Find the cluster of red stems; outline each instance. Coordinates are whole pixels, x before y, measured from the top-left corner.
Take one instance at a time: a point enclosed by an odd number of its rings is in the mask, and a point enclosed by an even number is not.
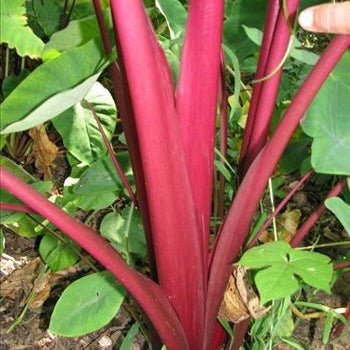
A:
[[[145,277],[127,265],[115,249],[97,233],[73,218],[5,169],[1,167],[1,186],[24,203],[11,209],[35,212],[48,220],[75,241],[116,277],[140,306],[168,350],[203,350],[216,349],[223,341],[223,331],[217,322],[217,315],[234,262],[247,247],[246,242],[254,215],[267,183],[292,135],[313,99],[328,76],[350,44],[350,36],[340,35],[333,39],[294,97],[273,135],[269,137],[270,125],[282,72],[282,68],[271,77],[254,85],[240,158],[240,186],[221,224],[213,244],[209,245],[210,223],[214,173],[214,153],[216,129],[217,107],[221,105],[220,148],[225,155],[226,143],[226,100],[223,57],[221,44],[224,15],[224,0],[193,0],[189,1],[188,18],[177,86],[173,83],[168,62],[160,46],[141,0],[110,0],[118,58],[109,67],[114,86],[114,93],[125,133],[136,184],[137,204],[141,213],[146,234],[150,260],[155,269],[154,278]],[[287,0],[288,22],[278,0],[269,0],[265,27],[256,76],[257,79],[265,77],[279,65],[287,49],[291,33],[288,21],[294,23],[299,0]],[[108,55],[112,49],[99,0],[93,0],[105,50]],[[298,245],[324,210],[322,205],[303,225],[291,241],[292,246]],[[249,320],[235,325],[234,348],[238,349],[243,341]],[[341,180],[329,195],[339,194],[346,183]],[[11,208],[2,202],[2,209]]]

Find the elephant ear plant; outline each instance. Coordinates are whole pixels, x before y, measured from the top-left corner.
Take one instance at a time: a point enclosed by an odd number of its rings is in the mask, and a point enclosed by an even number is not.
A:
[[[22,203],[17,205],[1,203],[2,209],[34,212],[45,218],[76,242],[108,270],[137,302],[153,325],[162,342],[170,350],[190,350],[214,349],[224,342],[221,328],[217,322],[218,313],[232,269],[245,248],[254,216],[268,182],[289,141],[319,90],[350,45],[350,36],[335,36],[295,95],[274,132],[268,138],[282,72],[281,63],[287,50],[299,1],[289,0],[269,0],[262,44],[240,159],[240,184],[213,243],[209,243],[214,170],[214,154],[218,103],[225,95],[221,73],[222,57],[222,36],[225,0],[189,0],[188,14],[177,83],[173,81],[170,66],[153,30],[142,0],[110,0],[110,6],[117,57],[109,66],[115,97],[124,129],[136,187],[135,203],[140,210],[147,239],[148,253],[153,266],[152,279],[133,270],[110,244],[92,229],[73,218],[5,168],[1,166],[1,187],[16,196]],[[93,0],[106,57],[113,55],[113,47],[99,1]],[[237,349],[244,337],[246,321],[236,326],[235,341]],[[19,125],[22,120],[4,119],[2,126],[3,133],[14,131],[11,123]],[[295,235],[291,246],[298,246],[311,227]],[[333,195],[339,194],[346,184],[342,179]],[[96,74],[85,81],[98,79]]]

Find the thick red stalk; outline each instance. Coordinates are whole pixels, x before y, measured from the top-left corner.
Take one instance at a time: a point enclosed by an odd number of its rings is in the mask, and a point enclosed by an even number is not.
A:
[[[279,204],[276,208],[274,212],[272,213],[258,232],[254,237],[249,243],[245,249],[249,249],[253,247],[257,242],[261,236],[265,231],[271,224],[273,220],[285,206],[301,186],[312,176],[313,172],[313,170],[309,170],[297,183],[287,195]]]
[[[213,169],[214,157],[215,130],[217,99],[219,87],[221,44],[224,9],[224,0],[190,0],[188,19],[180,69],[180,74],[177,89],[177,99],[176,103],[181,133],[185,151],[185,156],[195,203],[199,225],[201,230],[203,251],[206,258],[208,252],[209,230],[214,167]]]
[[[245,335],[248,330],[250,321],[250,318],[248,318],[234,325],[234,339],[232,345],[229,349],[230,350],[239,350],[243,344]]]
[[[279,86],[282,73],[281,67],[276,74],[264,81],[263,81],[254,115],[253,117],[254,121],[248,142],[248,144],[245,148],[245,152],[242,167],[243,175],[257,155],[265,145],[268,137],[272,117],[275,106]],[[294,22],[299,2],[299,0],[286,0],[289,18],[285,18],[285,14],[280,10],[275,30],[272,41],[268,59],[265,68],[264,75],[268,75],[274,71],[282,61],[287,51],[291,35],[289,24]]]
[[[0,210],[9,211],[19,212],[28,213],[33,213],[33,210],[27,206],[22,204],[16,204],[10,203],[0,202]]]
[[[214,255],[210,271],[207,301],[205,333],[206,334],[205,343],[207,349],[211,338],[217,314],[229,276],[232,272],[232,265],[236,260],[247,237],[254,214],[269,178],[272,174],[282,154],[299,123],[313,99],[328,76],[350,44],[350,36],[341,35],[333,40],[307,78],[292,101],[283,118],[270,140],[253,162],[242,182],[226,218],[224,224],[216,242]]]
[[[345,325],[344,323],[338,323],[334,330],[332,335],[336,338],[341,336],[346,326],[349,327],[349,325]],[[350,322],[350,299],[347,303],[346,310],[344,316],[348,322],[349,320]]]
[[[315,209],[307,219],[297,231],[290,243],[294,247],[298,246],[305,237],[316,223],[318,220],[326,210],[324,203],[322,203],[319,207]],[[340,194],[343,190],[346,184],[346,179],[344,178],[337,183],[331,190],[327,195],[327,199],[328,198],[334,197]]]
[[[130,293],[145,311],[159,333],[160,336],[169,349],[178,349],[176,350],[188,349],[188,345],[180,323],[174,311],[167,298],[158,286],[153,282],[132,269],[127,265],[114,248],[104,239],[99,234],[70,216],[21,180],[13,175],[1,166],[0,186],[10,192],[40,215],[47,219],[76,242],[115,276],[118,280]]]
[[[204,304],[205,282],[203,254],[201,250],[202,245],[190,183],[174,104],[173,91],[169,81],[168,69],[159,51],[159,47],[149,23],[143,4],[140,0],[111,1],[111,5],[119,49],[119,54],[122,58],[131,98],[140,150],[149,210],[159,281],[162,288],[174,307],[184,328],[191,349],[202,349],[202,340],[204,321]]]
[[[86,100],[85,101],[85,102],[93,115],[96,122],[104,143],[107,149],[109,156],[112,161],[115,168],[121,180],[131,199],[136,206],[138,206],[137,200],[135,195],[132,190],[130,185],[125,175],[123,170],[120,165],[118,160],[115,155],[111,144],[108,139],[106,134],[102,126],[98,116],[95,110],[91,104]]]
[[[256,75],[256,80],[263,78],[266,74],[266,66],[270,56],[271,45],[276,27],[278,16],[280,12],[281,4],[281,0],[269,0],[267,11],[267,15],[264,28],[263,35]],[[240,155],[241,163],[246,157],[247,149],[249,145],[252,135],[255,123],[256,112],[260,99],[260,95],[263,84],[263,82],[259,82],[253,85],[253,89],[247,121]]]
[[[339,269],[346,268],[350,267],[350,260],[346,260],[348,261],[345,261],[337,263],[334,264],[334,269]]]
[[[147,240],[148,253],[150,260],[151,266],[155,267],[155,261],[152,234],[149,219],[149,213],[145,188],[145,184],[138,141],[136,135],[136,130],[134,118],[134,115],[131,104],[128,86],[124,72],[122,58],[118,57],[117,62],[113,62],[109,67],[109,71],[112,79],[115,99],[117,103],[118,109],[122,122],[129,153],[134,175],[136,185],[138,193],[137,194],[139,207],[142,217]],[[105,52],[109,55],[112,51],[112,45],[109,36],[107,27],[105,23],[101,6],[100,0],[93,0],[93,2]],[[152,269],[154,279],[156,279],[156,274],[155,269]]]

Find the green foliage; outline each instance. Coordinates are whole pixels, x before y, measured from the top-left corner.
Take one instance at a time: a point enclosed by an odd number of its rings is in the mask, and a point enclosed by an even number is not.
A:
[[[80,194],[87,195],[94,195],[103,194],[109,192],[113,192],[115,193],[119,191],[123,188],[122,183],[111,160],[108,155],[93,163],[80,177],[78,183],[76,183],[73,189],[73,193],[80,195]],[[117,157],[121,163],[127,176],[131,174],[131,168],[127,156],[127,152],[123,152],[119,154],[118,153]]]
[[[116,125],[116,107],[113,99],[108,90],[96,81],[92,86],[89,92],[85,95],[85,99],[77,103],[71,108],[64,112],[52,121],[57,131],[61,134],[63,142],[67,150],[80,162],[85,165],[89,165],[106,154],[106,148],[94,117],[85,100],[90,103],[99,118],[108,139],[111,139]]]
[[[112,244],[125,258],[129,264],[133,264],[133,256],[145,259],[147,253],[145,237],[141,218],[138,212],[132,206],[122,210],[121,213],[113,212],[106,215],[101,222],[100,231],[102,235],[109,240]]]
[[[41,65],[24,80],[8,97],[1,105],[2,111],[2,116],[0,125],[1,129],[1,133],[9,133],[27,129],[44,122],[56,116],[69,108],[79,101],[85,96],[97,79],[100,73],[107,63],[105,59],[101,45],[96,41],[92,40],[82,46],[63,53],[56,58]]]
[[[253,269],[259,269],[254,279],[263,304],[274,299],[290,296],[300,288],[300,282],[297,277],[301,278],[305,283],[317,288],[330,292],[330,285],[333,274],[333,269],[328,257],[318,253],[302,251],[291,248],[289,244],[283,241],[278,241],[264,244],[260,246],[253,248],[244,253],[238,264]]]
[[[49,330],[54,334],[69,337],[77,337],[92,332],[101,328],[107,324],[115,315],[118,311],[125,297],[125,291],[115,280],[111,274],[107,272],[99,272],[83,277],[69,285],[63,293],[55,306],[50,322]]]
[[[30,71],[26,69],[22,69],[19,75],[10,75],[5,78],[2,84],[2,90],[3,98],[5,99],[30,73]]]
[[[0,227],[0,255],[2,255],[4,251],[5,244],[5,240],[2,227]]]
[[[330,211],[334,213],[344,227],[350,237],[350,205],[348,204],[340,198],[338,197],[332,197],[334,198],[330,198],[325,201],[325,205]]]
[[[318,93],[302,122],[302,127],[305,133],[313,138],[311,159],[312,167],[318,172],[327,174],[346,175],[350,175],[350,139],[349,126],[350,104],[349,98],[350,94],[350,87],[349,83],[350,79],[350,53],[348,52],[343,57]]]
[[[63,237],[59,239],[51,235],[45,234],[40,243],[39,247],[39,251],[42,258],[52,271],[55,272],[69,267],[73,265],[77,262],[78,258],[76,252],[80,251],[80,247],[67,238]],[[74,247],[74,252],[72,248],[72,247]]]
[[[30,27],[27,26],[27,21],[25,5],[25,0],[2,0],[0,8],[1,25],[0,38],[0,42],[8,44],[9,48],[14,48],[20,56],[28,56],[34,59],[40,58],[44,45],[40,38],[34,34]]]
[[[138,332],[140,325],[138,322],[135,322],[131,327],[128,332],[121,345],[120,346],[119,350],[132,350],[133,346],[133,342]]]

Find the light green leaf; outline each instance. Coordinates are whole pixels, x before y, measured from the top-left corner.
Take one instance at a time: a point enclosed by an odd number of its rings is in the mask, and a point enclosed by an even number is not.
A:
[[[330,292],[330,285],[333,274],[333,270],[328,257],[318,253],[301,251],[291,248],[288,243],[281,241],[267,243],[249,250],[243,255],[238,264],[255,269],[262,269],[256,273],[255,282],[263,304],[270,300],[286,297],[297,291],[300,286],[297,277],[301,278],[304,282],[314,287]]]
[[[120,191],[123,187],[122,183],[111,160],[108,155],[93,163],[81,176],[78,183],[74,186],[73,191],[76,194],[94,195],[109,192],[116,192]],[[126,175],[131,175],[131,167],[129,163],[127,152],[122,152],[116,155]]]
[[[82,46],[63,53],[55,59],[45,63],[40,66],[27,77],[8,97],[1,105],[1,110],[2,116],[0,124],[1,128],[1,133],[8,133],[27,129],[52,118],[69,108],[82,99],[90,89],[97,79],[100,73],[107,63],[100,43],[93,40]]]
[[[100,210],[106,208],[111,205],[117,200],[118,196],[116,192],[106,192],[104,193],[85,195],[84,194],[74,195],[74,202],[76,207],[85,210]]]
[[[145,258],[147,253],[145,236],[141,218],[138,211],[137,211],[131,207],[123,209],[121,213],[113,212],[106,215],[101,222],[100,231],[103,237],[107,238],[124,256],[128,257],[130,253],[134,254],[141,258]]]
[[[311,163],[316,172],[328,174],[346,175],[350,175],[350,135],[349,131],[350,119],[350,83],[350,52],[347,52],[343,57],[331,74],[318,93],[301,124],[304,132],[313,138],[311,158]]]
[[[325,203],[326,208],[330,210],[330,211],[334,213],[344,227],[350,237],[350,205],[344,202],[341,198],[337,197],[333,197],[326,200]]]
[[[115,280],[111,274],[107,272],[101,272],[86,276],[72,283],[63,293],[57,303],[52,314],[49,327],[50,331],[54,334],[67,337],[78,337],[92,332],[101,328],[111,321],[118,311],[125,297],[125,291]]]
[[[186,24],[187,18],[187,13],[180,1],[176,0],[156,0],[155,2],[156,6],[165,18],[167,22],[170,34],[171,39],[182,38],[180,39],[182,42]]]
[[[305,63],[309,65],[314,65],[318,60],[320,56],[306,50],[302,49],[301,50],[302,44],[298,39],[294,37],[293,40],[292,46],[290,50],[289,55],[294,58],[301,62]],[[251,41],[253,41],[256,45],[260,46],[262,41],[263,33],[262,31],[256,28],[243,25],[244,30],[247,35]]]
[[[25,5],[25,0],[1,0],[0,10],[1,23],[0,38],[0,42],[8,44],[9,48],[14,48],[21,57],[28,56],[34,59],[40,58],[44,45],[41,39],[37,37],[27,25],[27,21]]]
[[[50,235],[44,235],[40,243],[39,247],[39,251],[42,258],[52,271],[55,272],[65,269],[75,264],[78,260],[78,256],[70,247],[74,247],[77,252],[81,249],[79,247],[66,237],[62,237],[62,241]]]
[[[103,127],[106,135],[109,140],[112,138],[116,124],[116,107],[113,98],[107,89],[102,86],[102,84],[95,82],[85,97],[84,100],[76,104],[71,108],[60,115],[53,120],[53,124],[62,137],[66,149],[78,160],[85,165],[89,165],[106,154],[106,147],[104,143],[96,121],[85,100],[90,103],[98,116]]]
[[[119,349],[120,350],[132,350],[133,348],[133,343],[136,336],[138,332],[140,326],[138,322],[135,322],[132,326],[128,332],[121,345]]]

